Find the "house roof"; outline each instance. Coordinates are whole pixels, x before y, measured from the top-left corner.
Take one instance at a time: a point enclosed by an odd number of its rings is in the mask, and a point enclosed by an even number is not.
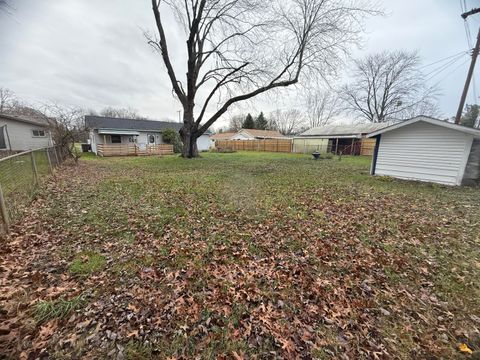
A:
[[[285,136],[278,131],[274,130],[268,130],[248,129],[243,129],[238,132],[245,132],[253,137],[266,138],[284,138]]]
[[[374,137],[389,131],[395,130],[400,128],[406,126],[422,121],[431,124],[447,128],[452,130],[459,131],[465,133],[470,134],[477,138],[480,138],[480,129],[476,129],[456,124],[426,116],[418,116],[390,126],[389,126],[369,134],[368,137]]]
[[[183,124],[179,123],[164,121],[148,120],[138,119],[118,118],[95,116],[85,115],[85,123],[87,128],[96,129],[111,129],[134,130],[142,130],[159,131],[164,130],[168,128],[172,128],[179,131]]]
[[[322,137],[326,138],[339,137],[359,137],[362,135],[370,133],[386,127],[389,123],[376,123],[374,124],[367,124],[345,125],[330,125],[312,128],[299,135],[299,137]]]
[[[92,129],[126,130],[149,131],[161,131],[169,128],[171,129],[180,130],[183,125],[182,123],[166,121],[152,120],[140,119],[118,118],[87,115],[86,114],[85,120],[86,127]],[[210,130],[208,130],[204,133],[207,135],[211,134]]]
[[[236,132],[222,132],[224,133],[219,133],[211,135],[210,138],[213,140],[224,140],[228,139],[232,136],[236,134]]]
[[[0,114],[0,118],[2,118],[10,120],[17,121],[37,126],[46,127],[48,126],[47,119],[35,118],[33,117],[19,116],[8,114]]]

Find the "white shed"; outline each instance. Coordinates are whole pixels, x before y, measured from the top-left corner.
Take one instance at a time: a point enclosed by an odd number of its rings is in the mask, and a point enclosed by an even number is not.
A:
[[[371,169],[371,175],[391,176],[402,179],[416,180],[451,185],[458,185],[476,182],[480,180],[480,130],[470,128],[423,116],[416,117],[371,133],[368,137],[377,139]]]

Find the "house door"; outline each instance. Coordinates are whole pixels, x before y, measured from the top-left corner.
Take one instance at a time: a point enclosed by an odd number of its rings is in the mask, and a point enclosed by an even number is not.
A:
[[[156,139],[155,134],[148,134],[147,137],[147,144],[150,145],[155,145],[156,143]]]

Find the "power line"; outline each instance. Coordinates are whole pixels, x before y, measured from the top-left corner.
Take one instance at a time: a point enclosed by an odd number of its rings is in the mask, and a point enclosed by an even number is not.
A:
[[[457,53],[441,59],[429,64],[423,65],[420,67],[418,68],[421,69],[435,65],[439,63],[450,59],[456,57],[460,55],[464,55],[469,53],[469,51],[462,51],[458,53]]]
[[[462,54],[462,56],[457,57],[444,64],[439,67],[438,67],[426,74],[425,73],[425,77],[427,77],[427,81],[428,81],[437,76],[462,59],[465,54]]]

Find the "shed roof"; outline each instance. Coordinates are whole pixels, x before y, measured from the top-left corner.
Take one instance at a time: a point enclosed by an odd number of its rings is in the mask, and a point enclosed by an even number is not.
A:
[[[465,133],[470,134],[477,138],[480,138],[480,129],[476,129],[456,124],[426,116],[418,116],[399,123],[380,129],[369,134],[367,137],[374,137],[378,135],[410,125],[421,121],[453,130],[458,131]]]
[[[367,124],[345,125],[328,125],[314,128],[310,129],[299,135],[299,137],[356,137],[373,132],[386,127],[389,123],[378,123],[374,124]]]

